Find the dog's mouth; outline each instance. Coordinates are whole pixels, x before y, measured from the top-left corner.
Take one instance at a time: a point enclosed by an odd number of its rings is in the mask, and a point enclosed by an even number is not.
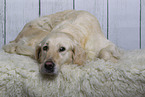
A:
[[[50,60],[48,61],[46,61],[42,66],[41,68],[40,66],[40,71],[42,74],[49,75],[56,75],[57,73],[56,66],[54,62]]]

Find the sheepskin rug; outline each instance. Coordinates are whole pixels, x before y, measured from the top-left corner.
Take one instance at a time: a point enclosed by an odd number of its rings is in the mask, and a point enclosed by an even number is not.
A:
[[[62,65],[61,69],[58,75],[59,76],[54,77],[50,76],[44,76],[39,73],[39,67],[36,61],[26,56],[19,55],[15,54],[10,54],[6,53],[2,50],[0,50],[0,97],[145,97],[145,50],[125,51],[121,58],[121,59],[118,63],[104,62],[103,60],[97,59],[96,60],[96,61],[89,62],[85,65],[83,66],[71,65],[73,64],[67,65]]]

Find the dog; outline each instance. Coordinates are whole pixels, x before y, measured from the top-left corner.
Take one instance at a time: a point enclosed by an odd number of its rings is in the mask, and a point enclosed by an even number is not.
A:
[[[57,75],[62,64],[76,64],[81,65],[85,64],[86,60],[93,60],[96,58],[104,59],[105,61],[109,61],[116,62],[119,60],[120,54],[118,49],[113,43],[106,39],[102,31],[99,23],[96,17],[89,13],[90,12],[83,11],[69,10],[65,10],[67,11],[57,12],[57,13],[46,16],[41,17],[30,22],[26,24],[15,40],[4,46],[3,47],[4,50],[9,53],[15,53],[23,55],[30,56],[34,58],[39,62],[40,66],[40,72],[43,74],[53,75]]]

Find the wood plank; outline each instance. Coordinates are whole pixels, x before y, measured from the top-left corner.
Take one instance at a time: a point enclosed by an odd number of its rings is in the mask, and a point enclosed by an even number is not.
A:
[[[141,7],[142,5],[141,12],[141,48],[145,48],[145,0],[141,0]]]
[[[0,0],[1,4],[0,2],[0,49],[4,44],[4,0]]]
[[[87,11],[96,16],[99,21],[101,27],[103,32],[104,32],[104,33],[107,38],[107,0],[90,0],[92,1],[88,0],[75,0],[75,9],[78,10],[83,10]]]
[[[60,11],[68,10],[73,9],[73,0],[41,0],[41,16],[52,14]]]
[[[39,17],[39,1],[37,0],[28,0],[30,1],[24,0],[6,0],[6,16],[7,14],[6,19],[6,35],[7,41],[6,39],[7,44],[8,42],[14,40],[15,38],[22,29],[26,23],[30,21],[31,20],[35,19],[35,18]]]
[[[109,39],[115,43],[118,46],[125,49],[138,49],[140,45],[140,41],[139,36],[140,38],[139,26],[140,20],[139,22],[140,16],[140,4],[139,0],[109,0]]]

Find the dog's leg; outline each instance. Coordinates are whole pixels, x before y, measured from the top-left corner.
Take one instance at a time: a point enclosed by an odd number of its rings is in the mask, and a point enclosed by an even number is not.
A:
[[[120,53],[116,46],[112,45],[111,45],[107,46],[108,47],[101,49],[103,50],[100,50],[98,58],[99,57],[101,59],[105,59],[103,60],[108,61],[109,60],[113,62],[117,62],[120,57]]]
[[[8,44],[3,46],[2,48],[5,52],[12,53],[16,53],[16,49],[17,43],[10,43]]]
[[[34,53],[34,47],[33,49],[30,45],[29,47],[28,45],[21,42],[15,43],[16,42],[11,42],[13,43],[10,43],[6,45],[3,46],[4,51],[10,53],[16,53],[22,55],[30,56],[33,57]]]

